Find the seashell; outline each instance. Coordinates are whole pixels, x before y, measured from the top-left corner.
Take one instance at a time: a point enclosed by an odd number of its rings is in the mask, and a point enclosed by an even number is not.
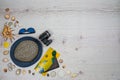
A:
[[[12,26],[13,24],[13,22],[9,22],[8,25],[8,26]]]
[[[7,68],[5,68],[2,70],[6,73],[7,72]]]
[[[2,53],[5,55],[6,55],[10,52],[7,50],[6,50]]]
[[[15,17],[13,15],[11,18],[12,21],[15,21]]]
[[[50,76],[48,72],[47,75],[48,78]]]
[[[70,76],[73,78],[77,77],[79,75],[76,73],[74,73]]]
[[[13,70],[17,67],[15,65],[12,65],[12,70]]]
[[[16,21],[17,25],[19,22],[20,21]]]
[[[68,75],[71,74],[71,71],[67,70],[66,72]]]
[[[61,69],[60,71],[59,69],[58,76],[60,77],[64,77],[65,75],[65,71]]]
[[[10,67],[12,66],[12,63],[8,63],[7,66]]]
[[[31,72],[31,70],[28,70],[29,75]]]
[[[79,74],[83,74],[83,72],[81,71],[79,71]]]
[[[12,68],[10,67],[7,68],[9,69],[7,70],[12,71]]]
[[[10,14],[6,14],[4,17],[5,19],[9,19],[10,18]]]
[[[59,59],[59,63],[63,63],[63,59]]]
[[[11,10],[8,8],[6,8],[5,11],[8,12]]]
[[[16,75],[20,75],[21,73],[21,69],[17,69],[16,71]]]
[[[56,76],[56,72],[54,71],[53,70],[50,74],[51,77],[55,77]]]
[[[65,67],[66,69],[66,65],[62,65],[63,70]]]
[[[35,75],[35,73],[32,73],[32,75]]]
[[[9,63],[7,64],[9,71],[12,71],[17,67],[11,63]]]
[[[7,58],[3,58],[3,62],[8,62],[10,60]]]
[[[17,27],[19,23],[19,21],[17,21],[14,23],[14,27]]]
[[[26,74],[26,70],[22,70],[22,74],[25,75]]]

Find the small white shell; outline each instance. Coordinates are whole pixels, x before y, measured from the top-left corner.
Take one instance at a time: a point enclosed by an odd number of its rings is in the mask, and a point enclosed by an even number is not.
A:
[[[17,69],[16,71],[16,75],[20,75],[21,73],[21,69]]]
[[[12,71],[12,68],[10,67],[7,68],[9,69],[7,70]]]
[[[4,17],[5,19],[9,19],[10,18],[10,14],[6,14]]]
[[[11,18],[12,21],[15,21],[15,17],[13,15]]]
[[[56,72],[54,71],[53,70],[50,74],[51,77],[55,77],[56,76]]]
[[[8,25],[11,26],[13,25],[13,22],[8,22]]]
[[[60,77],[64,77],[65,75],[65,71],[61,69],[60,71],[59,69],[58,76]]]
[[[2,52],[4,53],[2,54],[6,55],[10,52],[7,50],[6,50]]]
[[[7,64],[8,67],[11,67],[12,65],[11,61],[10,63]]]
[[[10,60],[7,58],[3,58],[3,62],[8,62]]]
[[[26,70],[22,70],[22,74],[25,75],[26,74]]]
[[[70,72],[69,70],[65,72],[69,75],[71,74],[71,71]]]
[[[73,78],[77,77],[79,75],[76,73],[74,73],[70,76]]]
[[[14,65],[12,65],[12,69],[15,69],[17,67]]]
[[[63,63],[63,59],[59,59],[59,63]]]

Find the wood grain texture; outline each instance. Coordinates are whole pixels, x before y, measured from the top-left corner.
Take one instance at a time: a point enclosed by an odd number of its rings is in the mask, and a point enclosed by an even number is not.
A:
[[[0,31],[2,30],[4,22],[6,21],[3,17],[5,13],[3,9],[7,7],[11,8],[11,14],[16,16],[16,17],[20,22],[21,27],[18,27],[15,32],[17,34],[20,28],[24,27],[28,28],[28,27],[32,26],[36,29],[36,33],[30,36],[38,37],[43,31],[47,29],[51,31],[53,33],[52,37],[54,40],[52,44],[50,46],[54,48],[61,53],[61,57],[64,61],[67,67],[66,69],[68,69],[72,71],[73,72],[83,71],[84,74],[79,76],[76,78],[74,80],[116,80],[120,80],[120,0],[30,0],[18,0],[20,1],[14,0],[15,1],[11,0],[12,1],[6,0],[0,0]],[[3,57],[2,53],[5,49],[1,47],[0,62],[0,74],[1,80],[33,80],[33,79],[40,80],[73,80],[72,78],[68,76],[66,76],[63,78],[58,77],[52,78],[43,77],[38,74],[34,76],[27,75],[23,76],[24,75],[16,76],[14,72],[15,71],[5,74],[4,74],[2,70],[7,65],[2,62]],[[49,47],[44,47],[44,53],[48,48]],[[33,69],[35,65],[32,66],[27,69]],[[22,37],[23,36],[20,36],[15,39]],[[55,70],[59,72],[59,69]]]

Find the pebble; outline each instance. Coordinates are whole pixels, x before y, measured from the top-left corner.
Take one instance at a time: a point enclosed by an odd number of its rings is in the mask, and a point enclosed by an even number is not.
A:
[[[63,63],[63,59],[59,59],[59,63]]]
[[[51,77],[55,77],[56,76],[56,72],[54,71],[53,70],[50,74]]]
[[[79,71],[79,74],[83,74],[83,72],[81,71]]]
[[[12,63],[8,63],[7,66],[10,67],[12,66]]]
[[[16,67],[15,65],[12,65],[12,66],[13,71]]]
[[[22,70],[22,74],[25,75],[26,74],[26,70]]]
[[[7,23],[9,22],[6,22],[5,21],[4,26],[9,24]]]
[[[32,73],[32,75],[35,75],[35,73]]]
[[[49,74],[47,72],[47,77],[49,77]]]
[[[15,17],[13,15],[11,18],[12,21],[15,21]]]
[[[18,24],[14,23],[14,27],[18,26],[16,25]]]
[[[8,12],[11,10],[8,8],[6,8],[5,11]]]
[[[7,68],[5,68],[2,70],[6,73],[7,72]]]
[[[8,70],[11,71],[12,71],[12,67],[8,67]]]
[[[28,73],[31,74],[31,70],[28,70]]]
[[[11,63],[9,63],[7,64],[9,71],[15,70],[14,69],[17,67]]]
[[[83,39],[83,36],[81,34],[80,39]]]
[[[20,75],[21,73],[21,69],[17,69],[16,71],[16,75]]]
[[[76,51],[78,51],[78,48],[75,48]]]
[[[19,22],[20,21],[16,21],[17,25]]]
[[[19,22],[20,21],[16,21],[14,24],[14,27],[17,27]]]
[[[4,17],[5,19],[9,19],[10,18],[10,14],[6,14]]]
[[[77,77],[79,75],[76,73],[74,73],[70,76],[73,78]]]
[[[3,62],[8,62],[10,60],[7,58],[3,58]]]
[[[8,25],[8,26],[12,26],[13,24],[13,22],[9,22]]]
[[[2,53],[5,55],[7,55],[9,52],[9,50],[6,50]]]
[[[64,77],[65,75],[65,71],[61,69],[60,71],[59,69],[58,76],[60,77]]]
[[[69,75],[71,74],[71,71],[70,72],[69,70],[65,72]]]
[[[66,69],[66,65],[62,65],[63,70],[65,67]]]

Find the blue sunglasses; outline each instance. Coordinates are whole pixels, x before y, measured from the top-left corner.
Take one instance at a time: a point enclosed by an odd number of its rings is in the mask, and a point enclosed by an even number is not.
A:
[[[29,28],[27,29],[23,28],[19,30],[19,34],[30,34],[35,33],[35,29],[33,28]]]

